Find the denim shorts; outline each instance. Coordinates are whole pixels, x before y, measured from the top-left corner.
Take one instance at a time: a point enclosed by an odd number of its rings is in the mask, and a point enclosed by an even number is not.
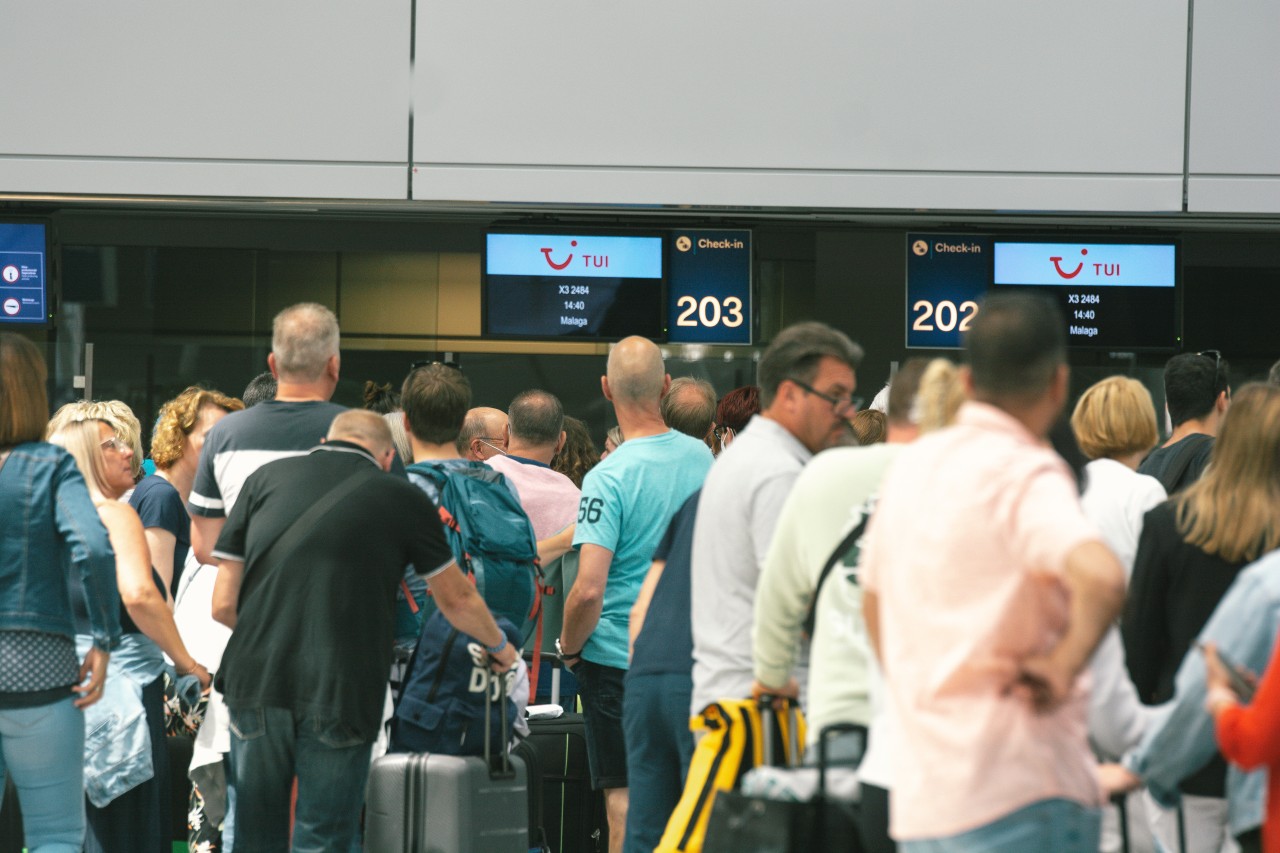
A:
[[[588,759],[593,789],[627,788],[628,784],[625,740],[622,721],[625,670],[593,663],[583,659],[572,670],[579,683],[586,733]]]

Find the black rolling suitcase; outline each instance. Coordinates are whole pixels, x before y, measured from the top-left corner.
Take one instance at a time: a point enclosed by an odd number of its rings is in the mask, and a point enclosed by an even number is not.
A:
[[[522,749],[530,749],[535,753],[540,772],[540,779],[530,781],[541,788],[541,826],[547,848],[553,853],[604,853],[608,848],[608,828],[602,791],[592,791],[586,750],[585,725],[581,715],[567,713],[554,719],[529,720],[530,734],[522,745]]]
[[[504,748],[497,757],[490,755],[491,712],[493,701],[486,704],[485,758],[415,753],[397,753],[384,756],[373,763],[367,787],[364,849],[368,853],[527,853],[531,849],[526,764],[518,757],[509,756]],[[502,709],[504,731],[506,715],[505,677],[496,676],[500,688],[497,702]]]

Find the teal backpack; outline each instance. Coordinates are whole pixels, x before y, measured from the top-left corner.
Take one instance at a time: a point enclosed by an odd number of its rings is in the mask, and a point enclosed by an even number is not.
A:
[[[530,521],[500,473],[480,463],[471,462],[465,467],[447,468],[420,461],[406,468],[410,481],[424,480],[433,484],[439,493],[439,511],[449,545],[460,568],[473,578],[478,591],[496,617],[504,617],[526,634],[536,619],[540,569],[535,538]],[[416,603],[422,612],[417,614],[423,622],[436,608],[428,598]]]

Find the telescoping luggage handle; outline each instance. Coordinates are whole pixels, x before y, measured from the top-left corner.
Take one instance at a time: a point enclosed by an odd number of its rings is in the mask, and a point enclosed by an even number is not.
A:
[[[782,702],[788,714],[796,707],[792,699],[764,694],[758,700],[761,721],[763,766],[776,766],[774,752],[774,730],[776,726],[777,711],[774,705],[775,701]],[[788,737],[788,748],[784,766],[789,767],[799,766],[800,758],[800,750],[798,730],[795,719],[793,718],[788,721],[787,729]]]
[[[487,677],[485,685],[485,712],[484,757],[491,779],[511,779],[516,775],[509,758],[507,744],[504,742],[500,751],[500,764],[498,769],[495,768],[492,756],[492,706],[494,702],[492,695],[492,681],[496,678],[499,686],[497,702],[500,706],[501,731],[504,737],[507,730],[508,717],[506,687],[506,673],[494,673],[490,667],[486,666]],[[492,656],[487,656],[486,664],[492,663]]]

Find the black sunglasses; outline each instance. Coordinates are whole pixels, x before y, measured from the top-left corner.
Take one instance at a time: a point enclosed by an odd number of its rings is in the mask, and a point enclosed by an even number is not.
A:
[[[1211,358],[1214,362],[1215,370],[1220,366],[1223,357],[1221,351],[1214,349],[1210,349],[1196,353],[1196,355],[1207,358]]]
[[[411,371],[424,367],[435,365],[439,365],[457,370],[461,372],[462,368],[456,361],[423,360],[425,361],[419,361],[411,362],[410,367]]]

